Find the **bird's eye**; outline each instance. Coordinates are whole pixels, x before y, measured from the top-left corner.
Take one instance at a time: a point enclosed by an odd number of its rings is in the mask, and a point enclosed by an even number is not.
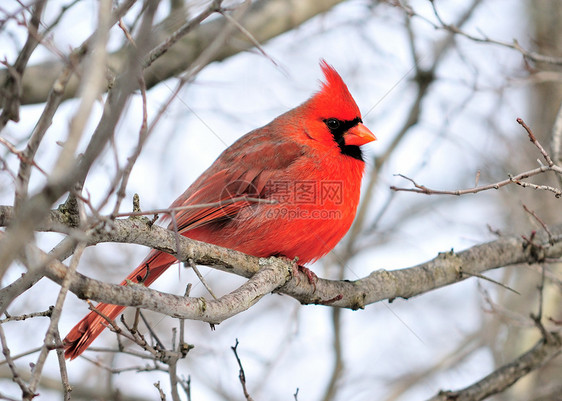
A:
[[[341,123],[339,120],[332,118],[325,120],[325,122],[327,126],[330,130],[335,130],[339,128]]]

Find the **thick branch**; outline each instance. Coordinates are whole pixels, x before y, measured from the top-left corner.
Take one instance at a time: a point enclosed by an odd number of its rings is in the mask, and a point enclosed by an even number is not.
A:
[[[285,260],[273,258],[259,260],[260,268],[250,280],[232,292],[216,300],[208,300],[201,298],[183,297],[148,289],[140,285],[123,286],[103,283],[75,273],[76,277],[73,281],[69,289],[79,297],[85,299],[93,299],[103,302],[124,305],[153,310],[173,317],[205,321],[211,323],[219,323],[248,309],[264,296],[286,283],[291,277],[291,263]],[[30,246],[28,251],[33,252],[34,256],[47,261],[46,275],[54,281],[60,284],[67,276],[67,267],[58,261],[49,261],[47,255],[36,248]]]
[[[405,269],[389,271],[378,270],[363,278],[355,281],[339,281],[319,279],[315,291],[303,275],[290,281],[278,290],[297,299],[304,304],[327,304],[344,308],[359,309],[368,304],[387,299],[408,298],[451,284],[492,269],[523,263],[530,263],[549,258],[562,258],[562,226],[551,227],[554,245],[550,245],[547,238],[535,238],[536,243],[532,245],[518,237],[505,237],[456,253],[452,251],[441,254],[431,261]],[[89,245],[106,242],[134,243],[154,248],[176,255],[183,261],[192,260],[198,264],[205,265],[246,277],[252,277],[263,265],[263,260],[239,252],[189,239],[157,226],[149,226],[146,219],[132,218],[112,222],[112,230],[101,229],[89,236]],[[193,305],[180,306],[184,299],[139,287],[124,287],[96,282],[82,276],[74,281],[70,290],[79,296],[101,301],[140,307],[138,297],[143,299],[142,307],[163,312],[158,304],[165,301],[182,311],[172,315],[182,314],[186,309],[193,310]],[[63,265],[55,265],[56,269],[51,266],[47,274],[51,279],[60,282],[64,276],[66,269]],[[179,253],[175,252],[177,243],[180,248]],[[185,312],[185,316],[190,314],[194,312]]]
[[[562,225],[552,229],[553,235],[559,240],[555,245],[543,248],[540,255],[536,254],[537,248],[530,246],[519,237],[506,237],[456,253],[452,251],[438,255],[435,259],[411,268],[391,271],[377,270],[366,277],[355,281],[338,281],[319,279],[315,293],[303,275],[300,280],[293,280],[280,290],[306,304],[323,303],[327,300],[335,300],[329,305],[355,309],[361,308],[368,304],[386,299],[407,298],[447,285],[460,281],[488,270],[520,263],[534,262],[545,257],[557,258],[562,256]],[[92,242],[120,242],[141,244],[174,254],[178,242],[180,246],[180,260],[193,259],[197,264],[207,265],[245,277],[251,277],[259,268],[259,259],[231,250],[177,236],[172,232],[156,226],[149,228],[138,220],[116,220],[112,232],[102,231]]]

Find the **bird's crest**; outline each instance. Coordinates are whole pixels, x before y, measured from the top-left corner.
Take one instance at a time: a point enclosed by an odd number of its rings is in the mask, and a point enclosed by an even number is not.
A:
[[[335,69],[322,59],[320,62],[320,66],[324,74],[325,79],[322,83],[321,89],[312,97],[311,101],[313,108],[327,118],[338,118],[345,121],[354,119],[361,116],[359,109],[355,102],[346,85]]]

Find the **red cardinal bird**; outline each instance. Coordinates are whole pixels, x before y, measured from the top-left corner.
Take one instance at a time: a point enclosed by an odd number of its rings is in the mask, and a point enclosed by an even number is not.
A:
[[[303,264],[314,261],[329,252],[347,232],[354,219],[359,200],[364,163],[360,146],[375,140],[375,136],[363,125],[360,112],[347,87],[337,72],[324,61],[320,62],[325,79],[320,90],[304,103],[280,116],[268,124],[245,135],[224,151],[208,169],[173,203],[171,207],[214,203],[211,207],[186,209],[176,212],[175,217],[178,232],[187,237],[240,251],[258,257],[283,256],[292,259],[297,258]],[[91,312],[70,331],[64,340],[66,357],[73,359],[80,355],[107,326],[106,320],[95,312]],[[147,257],[121,284],[126,285],[128,281],[149,285],[177,260],[172,255],[153,249]],[[115,319],[126,307],[100,303],[96,308],[110,319]],[[275,202],[258,202],[247,199],[228,201],[245,197],[269,200]],[[175,229],[171,223],[168,229]]]

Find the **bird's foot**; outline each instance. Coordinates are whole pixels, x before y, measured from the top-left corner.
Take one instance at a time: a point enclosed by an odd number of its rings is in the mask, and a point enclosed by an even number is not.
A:
[[[310,285],[312,285],[313,289],[313,293],[316,292],[316,284],[318,281],[318,276],[313,272],[309,269],[303,266],[296,263],[293,266],[293,277],[297,277],[297,285],[300,284],[300,278],[299,271],[305,274],[307,278]]]

